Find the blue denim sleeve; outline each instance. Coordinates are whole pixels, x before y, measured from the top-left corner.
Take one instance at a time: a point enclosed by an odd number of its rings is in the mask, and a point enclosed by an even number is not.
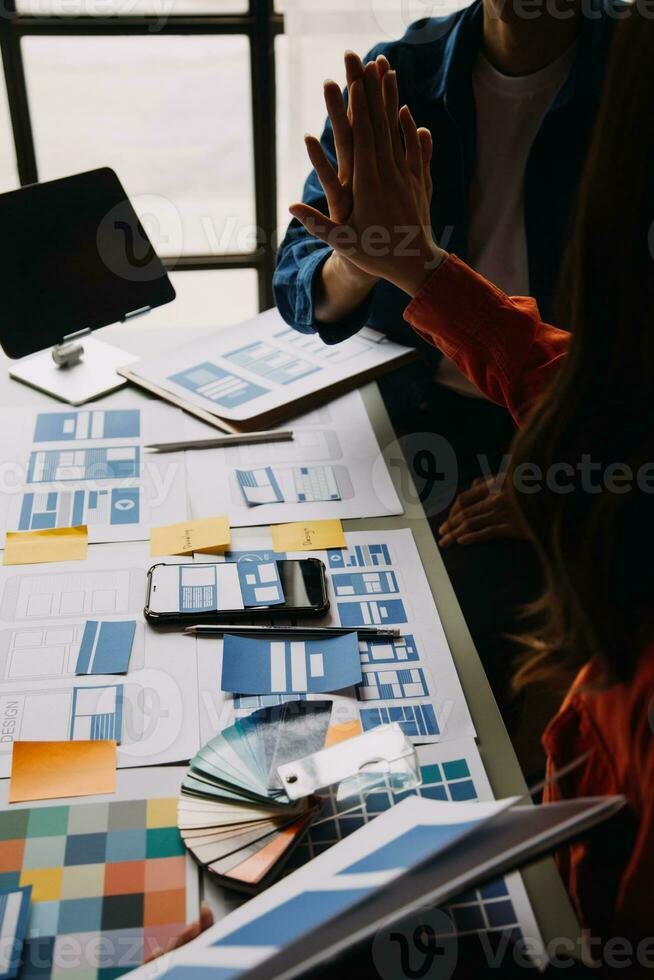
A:
[[[316,322],[314,310],[315,285],[321,269],[333,249],[309,234],[298,221],[293,219],[278,250],[276,271],[272,282],[276,304],[284,320],[293,328],[304,333],[318,333],[324,342],[330,344],[338,343],[357,333],[366,323],[372,302],[373,291],[368,299],[347,317],[336,323],[320,324]],[[328,213],[327,202],[317,175],[312,171],[304,186],[303,201],[324,214]],[[336,156],[332,126],[328,119],[321,138],[321,143],[330,161],[336,166]],[[372,50],[364,60],[372,60],[387,46],[383,44]]]

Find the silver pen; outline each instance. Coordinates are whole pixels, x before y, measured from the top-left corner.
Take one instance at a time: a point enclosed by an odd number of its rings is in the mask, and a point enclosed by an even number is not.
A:
[[[226,448],[234,446],[290,441],[294,439],[294,433],[290,430],[276,430],[256,432],[229,434],[197,440],[183,440],[172,442],[153,443],[145,446],[145,449],[158,452],[169,452],[189,450],[199,450],[213,448]]]

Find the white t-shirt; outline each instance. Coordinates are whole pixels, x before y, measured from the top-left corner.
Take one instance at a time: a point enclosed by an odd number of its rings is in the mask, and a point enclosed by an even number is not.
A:
[[[476,163],[470,190],[470,212],[468,264],[510,295],[529,295],[530,289],[524,209],[524,177],[529,154],[545,114],[569,75],[575,56],[575,44],[554,62],[535,73],[525,76],[506,76],[493,67],[480,51],[472,79],[477,118]],[[437,377],[438,382],[479,395],[477,389],[466,381],[451,362],[443,359]]]

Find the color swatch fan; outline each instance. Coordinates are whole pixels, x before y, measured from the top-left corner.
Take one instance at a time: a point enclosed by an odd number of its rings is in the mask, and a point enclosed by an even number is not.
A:
[[[284,704],[261,709],[218,734],[192,760],[189,772],[183,781],[178,810],[179,829],[187,848],[205,869],[224,879],[224,883],[249,890],[256,890],[269,884],[311,823],[319,808],[315,798],[289,801],[277,774],[277,767],[324,748],[332,710],[332,701],[292,701]]]

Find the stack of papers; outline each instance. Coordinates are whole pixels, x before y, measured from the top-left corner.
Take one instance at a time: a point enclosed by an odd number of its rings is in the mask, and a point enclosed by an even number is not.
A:
[[[300,334],[287,326],[276,309],[272,309],[251,320],[220,331],[209,337],[120,369],[119,373],[134,383],[170,402],[229,431],[264,429],[359,386],[416,359],[417,351],[391,342],[378,332],[366,327],[356,336],[336,346],[325,345],[319,337]]]
[[[625,804],[624,796],[572,800],[541,806],[516,806],[518,797],[487,803],[451,803],[410,796],[266,891],[227,916],[193,942],[136,972],[136,977],[156,976],[161,980],[202,980],[210,974],[229,980],[244,975],[250,980],[305,977],[315,965],[419,912],[438,906],[508,871],[525,864],[615,815]]]
[[[318,809],[318,803],[312,798],[291,802],[284,791],[277,772],[278,766],[324,748],[331,715],[331,702],[292,701],[285,704],[260,710],[218,734],[193,758],[189,772],[183,781],[178,810],[179,829],[188,849],[204,868],[233,886],[255,890],[268,884],[309,826]]]

